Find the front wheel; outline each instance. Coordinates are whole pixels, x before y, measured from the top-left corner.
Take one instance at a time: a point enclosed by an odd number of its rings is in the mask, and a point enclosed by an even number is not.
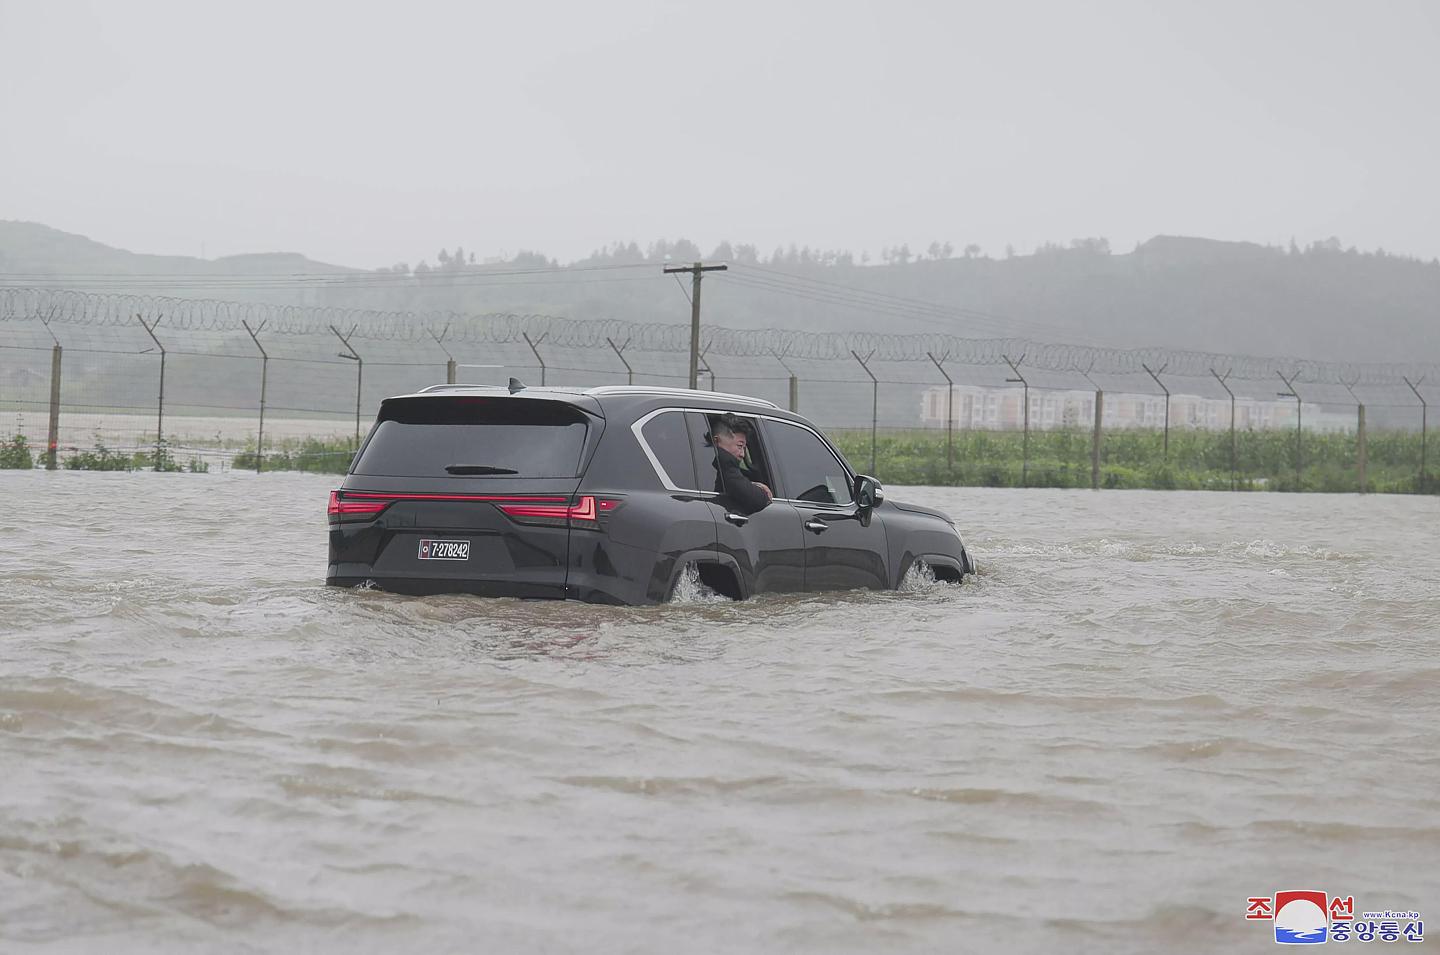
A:
[[[945,564],[933,565],[921,558],[916,558],[906,572],[897,589],[903,592],[921,593],[931,591],[942,586],[960,583],[964,575],[958,570]]]
[[[937,579],[933,568],[924,560],[917,558],[911,564],[901,581],[898,589],[903,592],[926,592],[935,586]]]
[[[727,602],[737,598],[733,578],[729,571],[717,564],[691,561],[686,563],[678,575],[667,603],[683,605]]]

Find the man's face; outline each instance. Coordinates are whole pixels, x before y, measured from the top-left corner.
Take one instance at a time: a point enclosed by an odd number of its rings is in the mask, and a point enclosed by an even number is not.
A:
[[[739,459],[744,459],[748,439],[743,431],[738,431],[728,435],[722,434],[715,435],[714,440],[715,445]]]

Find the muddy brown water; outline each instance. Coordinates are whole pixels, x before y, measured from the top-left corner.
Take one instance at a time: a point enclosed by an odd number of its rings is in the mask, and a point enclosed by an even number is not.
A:
[[[327,476],[0,473],[0,904],[0,952],[432,952],[1267,951],[1270,924],[1245,921],[1246,899],[1293,887],[1354,896],[1358,908],[1414,908],[1440,927],[1440,662],[1440,501],[1400,497],[891,488],[889,494],[954,513],[983,569],[977,581],[900,593],[812,595],[628,609],[451,597],[419,599],[323,588]]]

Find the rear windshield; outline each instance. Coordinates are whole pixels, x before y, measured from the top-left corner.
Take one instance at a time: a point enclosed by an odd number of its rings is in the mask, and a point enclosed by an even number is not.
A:
[[[409,398],[386,403],[378,426],[353,468],[353,474],[384,476],[447,477],[578,477],[587,431],[587,416],[571,405],[554,401],[481,397]]]

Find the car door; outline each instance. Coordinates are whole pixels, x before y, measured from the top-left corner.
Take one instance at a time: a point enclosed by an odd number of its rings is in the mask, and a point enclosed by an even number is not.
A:
[[[709,439],[709,416],[702,412],[686,412],[696,469],[700,482],[710,495],[707,500],[715,515],[719,552],[734,561],[744,579],[742,585],[748,593],[801,591],[804,587],[805,548],[799,515],[788,502],[776,500],[757,512],[745,514],[725,495],[718,483],[715,448]]]
[[[826,590],[865,588],[884,589],[887,585],[887,543],[882,519],[873,510],[861,512],[853,500],[853,479],[843,462],[820,436],[808,427],[775,418],[763,421],[764,436],[780,485],[775,493],[787,499],[801,519],[805,553],[805,589]]]
[[[659,478],[659,489],[635,475],[637,463],[625,445],[614,446],[619,455],[592,463],[591,472],[603,471],[613,486],[629,488],[630,503],[616,514],[611,523],[611,538],[617,542],[641,549],[653,549],[659,558],[648,592],[651,599],[664,600],[679,565],[699,559],[712,560],[716,549],[716,519],[696,475],[684,411],[664,408],[641,417],[631,427],[641,450]]]

